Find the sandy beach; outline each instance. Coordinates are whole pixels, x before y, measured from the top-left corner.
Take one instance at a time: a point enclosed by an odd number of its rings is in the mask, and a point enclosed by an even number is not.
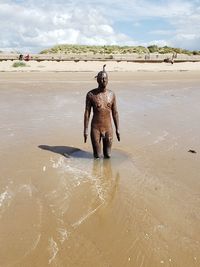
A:
[[[27,62],[23,61],[26,65],[25,67],[13,67],[14,62],[20,62],[17,60],[7,60],[5,61],[0,61],[0,72],[50,72],[54,71],[59,72],[91,72],[95,71],[96,72],[102,69],[103,64],[107,64],[107,71],[114,72],[137,72],[141,71],[152,72],[162,72],[169,71],[167,72],[182,71],[200,71],[200,62],[190,62],[176,63],[172,64],[163,62],[164,63],[141,63],[121,61],[117,62],[117,61],[76,61],[78,62],[72,61],[65,61],[61,62],[53,61],[43,61],[39,62],[37,61],[31,60]]]
[[[114,138],[111,160],[93,160],[90,140],[84,145],[83,140],[83,116],[86,92],[96,87],[95,75],[102,68],[103,62],[27,62],[28,67],[12,68],[13,61],[2,61],[0,65],[0,117],[1,123],[0,140],[0,166],[1,170],[0,189],[0,266],[31,267],[51,266],[66,267],[80,266],[119,267],[123,266],[142,267],[155,267],[159,266],[172,267],[195,267],[200,265],[200,163],[200,123],[200,93],[199,89],[200,75],[200,63],[178,63],[172,65],[168,63],[147,64],[116,62],[106,62],[109,78],[109,89],[115,91],[120,118],[121,142]]]

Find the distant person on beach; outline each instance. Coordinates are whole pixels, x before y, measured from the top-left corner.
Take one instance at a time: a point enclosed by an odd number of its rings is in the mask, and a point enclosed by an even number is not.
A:
[[[111,113],[113,119],[116,131],[116,135],[119,142],[120,141],[119,122],[118,113],[116,103],[116,99],[115,95],[112,91],[107,89],[108,79],[108,75],[105,69],[106,64],[103,67],[103,71],[100,71],[95,78],[97,78],[98,88],[92,90],[87,93],[86,97],[86,101],[84,117],[84,142],[86,143],[88,135],[88,127],[91,110],[92,107],[93,111],[93,116],[91,124],[91,132],[90,134],[93,148],[93,152],[94,158],[100,158],[101,154],[101,140],[103,144],[103,153],[105,158],[110,158],[111,154],[111,150],[113,138],[113,132],[111,118]]]
[[[174,59],[177,58],[177,54],[175,51],[172,55],[171,60],[168,56],[165,60],[164,58],[164,62],[169,63],[171,63],[173,65],[175,61]]]
[[[168,56],[165,60],[164,58],[164,62],[174,64],[174,56],[173,54],[171,60]]]
[[[23,54],[20,54],[19,56],[19,60],[23,60]]]
[[[30,55],[28,53],[24,58],[25,61],[29,61],[30,59]]]

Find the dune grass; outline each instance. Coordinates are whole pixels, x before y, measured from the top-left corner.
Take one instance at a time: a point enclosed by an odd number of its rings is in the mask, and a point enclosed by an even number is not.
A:
[[[14,62],[12,66],[13,67],[15,68],[20,67],[27,67],[26,63],[21,61],[16,61],[18,62]]]
[[[61,44],[48,49],[46,49],[40,52],[42,54],[49,54],[53,53],[57,54],[94,54],[92,55],[99,54],[105,54],[109,55],[120,54],[131,54],[135,53],[139,54],[154,53],[164,54],[171,53],[183,54],[192,55],[200,55],[200,51],[192,51],[180,48],[169,47],[167,46],[160,47],[156,45],[152,45],[147,47],[141,46],[121,46],[115,45],[99,46],[79,45]]]

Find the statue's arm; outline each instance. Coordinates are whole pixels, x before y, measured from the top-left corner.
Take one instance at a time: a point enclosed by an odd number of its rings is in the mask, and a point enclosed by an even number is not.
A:
[[[116,100],[115,94],[113,94],[113,98],[112,109],[112,115],[116,131],[116,135],[119,142],[120,141],[120,137],[119,122],[119,117],[117,109]]]
[[[89,121],[91,110],[91,102],[89,94],[87,94],[86,99],[85,107],[84,120],[84,141],[86,144],[88,133],[88,127]]]

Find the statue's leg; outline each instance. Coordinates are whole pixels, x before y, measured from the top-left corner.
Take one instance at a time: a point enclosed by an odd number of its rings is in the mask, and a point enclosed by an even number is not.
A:
[[[101,154],[101,136],[100,131],[94,128],[91,128],[91,139],[93,150],[93,154],[95,158],[100,158]]]
[[[103,153],[105,158],[110,158],[111,156],[111,151],[113,136],[112,132],[107,132],[105,135],[104,139],[103,137]]]

